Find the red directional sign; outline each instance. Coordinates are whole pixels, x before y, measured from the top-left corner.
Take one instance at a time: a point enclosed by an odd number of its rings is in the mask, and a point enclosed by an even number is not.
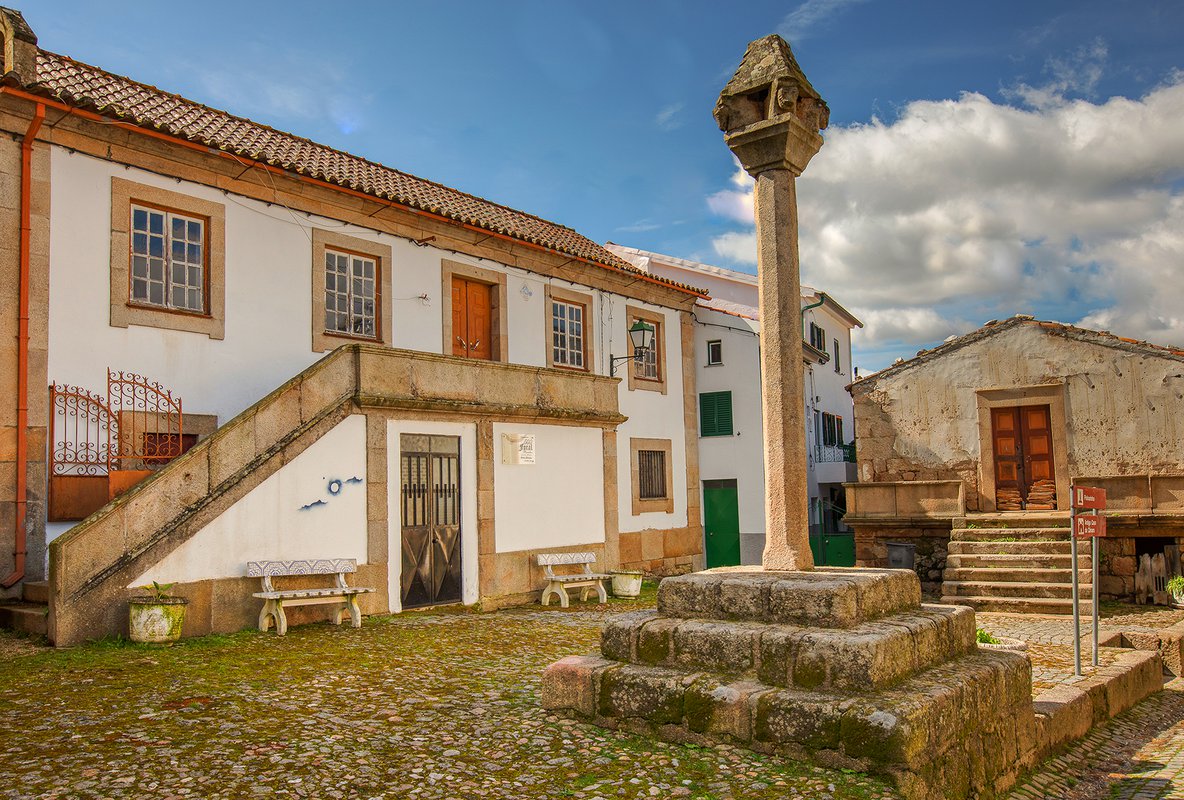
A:
[[[1072,506],[1074,509],[1087,510],[1092,509],[1101,510],[1106,508],[1106,501],[1107,499],[1106,490],[1101,488],[1079,487],[1073,487],[1072,498]]]
[[[1074,519],[1074,533],[1079,538],[1106,537],[1106,517],[1099,515],[1077,515]]]

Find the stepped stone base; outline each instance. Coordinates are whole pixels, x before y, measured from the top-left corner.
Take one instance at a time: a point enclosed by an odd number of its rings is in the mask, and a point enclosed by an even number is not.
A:
[[[631,613],[612,618],[601,633],[601,656],[569,657],[552,664],[543,675],[543,706],[605,727],[626,729],[674,741],[726,742],[769,753],[886,775],[907,798],[990,798],[1008,789],[1033,756],[1036,732],[1031,696],[1031,665],[1021,653],[977,650],[972,609],[920,604],[920,582],[910,570],[828,569],[811,572],[766,572],[744,567],[666,578],[659,587],[657,611]]]

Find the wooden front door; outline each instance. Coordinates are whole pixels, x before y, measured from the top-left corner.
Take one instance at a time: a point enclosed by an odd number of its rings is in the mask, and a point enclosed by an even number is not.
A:
[[[1014,511],[1026,509],[1052,510],[1056,508],[1056,490],[1052,438],[1050,405],[992,408],[992,436],[996,491],[996,508],[1000,511]]]
[[[493,286],[459,277],[452,277],[452,313],[453,355],[492,361],[494,350],[492,346]]]
[[[401,599],[403,609],[423,606],[459,602],[462,595],[462,568],[459,443],[457,437],[403,434],[400,443],[401,499]]]

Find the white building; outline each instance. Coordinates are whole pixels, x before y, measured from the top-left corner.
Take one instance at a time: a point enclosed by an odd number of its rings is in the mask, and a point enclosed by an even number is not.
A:
[[[48,548],[49,634],[59,645],[125,630],[131,588],[158,579],[190,600],[185,635],[240,629],[259,614],[258,580],[245,577],[248,560],[356,559],[367,613],[455,601],[493,607],[537,597],[544,583],[535,556],[541,552],[593,551],[598,571],[627,566],[662,573],[703,567],[694,424],[693,287],[639,270],[570,228],[251,122],[41,49],[19,13],[0,8],[5,81],[0,90],[0,224],[21,242],[0,250],[0,324],[19,344],[0,353],[0,378],[19,395],[0,419],[4,483],[0,499],[0,596],[43,576]],[[639,319],[656,329],[656,346],[642,364],[611,362],[631,352],[626,330]],[[135,372],[132,406],[117,396],[120,372]],[[159,446],[191,448],[162,468]],[[165,408],[170,396],[183,399],[183,416]]]
[[[695,357],[699,415],[699,464],[702,486],[707,566],[760,563],[764,540],[764,488],[760,386],[758,290],[756,276],[697,262],[608,243],[608,249],[651,274],[703,287],[710,295],[694,305]],[[806,397],[808,480],[812,541],[816,562],[838,565],[854,564],[854,547],[850,532],[840,522],[844,509],[843,483],[855,480],[853,402],[848,387],[854,379],[851,352],[851,332],[863,324],[826,293],[804,286],[802,292],[803,357]]]

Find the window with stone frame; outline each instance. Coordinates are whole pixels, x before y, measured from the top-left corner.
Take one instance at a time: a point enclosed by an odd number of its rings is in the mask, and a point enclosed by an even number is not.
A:
[[[673,440],[666,439],[631,438],[629,442],[631,469],[631,489],[632,511],[634,515],[650,512],[674,513]]]
[[[379,339],[378,314],[379,265],[376,259],[363,255],[327,247],[324,252],[325,264],[325,289],[324,324],[326,333],[370,339]]]
[[[636,358],[632,363],[634,379],[650,381],[662,381],[662,366],[661,351],[662,333],[661,322],[648,319],[630,318],[629,323],[630,327],[638,321],[646,322],[654,327],[653,346],[645,350],[640,358]]]
[[[130,303],[189,313],[203,314],[207,312],[207,219],[175,211],[132,203],[130,210]]]
[[[551,303],[552,339],[551,343],[552,353],[552,366],[580,369],[587,369],[585,324],[588,308],[583,304],[552,298]]]
[[[666,499],[669,493],[666,481],[666,453],[662,450],[639,450],[638,455],[639,500],[651,500]]]

